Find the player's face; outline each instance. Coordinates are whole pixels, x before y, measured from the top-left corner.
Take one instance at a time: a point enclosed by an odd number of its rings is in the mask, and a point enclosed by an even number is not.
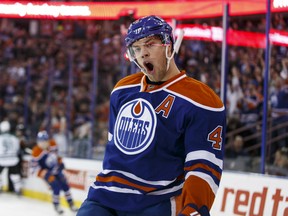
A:
[[[162,44],[161,40],[157,37],[153,36],[141,39],[132,44],[130,48],[130,53],[132,53],[132,57],[136,60],[140,67],[143,68],[144,72],[148,77],[151,81],[166,81],[167,79],[167,72],[166,74],[167,67],[166,50],[166,46],[171,46],[169,45]]]
[[[37,143],[40,148],[45,150],[46,149],[49,147],[49,141],[40,141]]]

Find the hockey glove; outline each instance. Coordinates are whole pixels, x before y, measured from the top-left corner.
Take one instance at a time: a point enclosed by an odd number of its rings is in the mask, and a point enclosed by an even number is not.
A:
[[[180,213],[176,216],[187,216],[191,215],[200,216],[210,216],[210,214],[208,208],[206,206],[202,206],[199,210],[196,205],[190,204],[191,205],[187,205],[184,209],[182,209],[181,213]]]

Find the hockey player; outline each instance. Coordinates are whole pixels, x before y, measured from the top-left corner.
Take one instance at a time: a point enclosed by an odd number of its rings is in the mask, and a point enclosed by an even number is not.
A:
[[[14,190],[17,195],[21,195],[22,186],[21,171],[21,166],[19,166],[20,158],[19,156],[20,152],[20,140],[14,135],[10,133],[10,123],[7,121],[2,121],[0,124],[0,133],[1,131],[0,138],[0,191],[2,188],[1,174],[4,168],[8,168],[9,169],[8,173],[10,178],[13,185]]]
[[[59,201],[60,191],[63,190],[65,194],[65,197],[72,211],[76,213],[77,209],[74,205],[72,197],[70,192],[70,188],[68,184],[65,176],[63,172],[64,166],[62,159],[58,156],[57,151],[57,146],[54,140],[50,139],[48,133],[45,131],[40,131],[37,135],[37,145],[33,147],[32,151],[32,155],[33,159],[32,163],[38,167],[37,175],[42,178],[48,183],[51,188],[53,192],[52,201],[53,199],[53,204],[57,213],[62,214],[63,210],[60,208]]]
[[[119,215],[132,216],[194,216],[199,215],[208,216],[219,186],[223,165],[223,144],[226,118],[223,104],[217,95],[206,85],[187,76],[184,71],[179,70],[173,58],[175,52],[179,50],[181,37],[174,43],[171,26],[162,19],[156,16],[148,16],[133,22],[130,26],[125,40],[129,58],[143,71],[128,76],[119,81],[111,93],[110,106],[109,135],[103,165],[103,170],[89,189],[88,196],[78,211],[77,216],[114,216]]]

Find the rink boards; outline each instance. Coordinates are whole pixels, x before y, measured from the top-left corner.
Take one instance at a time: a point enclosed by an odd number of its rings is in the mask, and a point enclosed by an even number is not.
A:
[[[223,216],[232,215],[253,215],[274,216],[288,215],[288,179],[258,174],[232,172],[224,171],[220,187],[211,211],[211,215]],[[77,205],[80,206],[83,201],[86,197],[89,186],[94,180],[97,174],[102,169],[102,165],[101,161],[83,160],[79,159],[65,158],[64,160],[66,167],[66,175],[71,187],[71,191]],[[40,200],[51,201],[51,191],[45,182],[32,174],[30,168],[29,157],[26,157],[24,164],[24,196],[35,198]],[[63,197],[61,197],[61,201],[62,205],[67,205],[65,202]],[[4,184],[6,179],[5,173],[1,176],[4,177]]]

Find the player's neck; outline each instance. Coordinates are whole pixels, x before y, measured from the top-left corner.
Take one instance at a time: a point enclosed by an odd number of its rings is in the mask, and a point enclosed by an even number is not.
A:
[[[179,74],[180,72],[180,71],[175,63],[175,61],[171,61],[170,64],[169,68],[167,72],[166,80],[168,80],[173,77]]]
[[[146,75],[146,81],[148,84],[155,85],[160,85],[164,83],[166,81],[153,81],[149,80],[149,79]]]

